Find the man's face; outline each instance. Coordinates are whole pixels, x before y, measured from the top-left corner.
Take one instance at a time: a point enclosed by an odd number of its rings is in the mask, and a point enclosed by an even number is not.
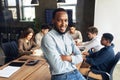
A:
[[[108,43],[108,39],[107,41],[103,36],[101,39],[101,43],[102,45],[106,45]]]
[[[70,33],[74,34],[76,29],[75,27],[70,27]]]
[[[53,18],[53,23],[57,29],[60,33],[65,33],[68,26],[68,16],[66,12],[62,11],[61,12],[57,12],[54,19]]]
[[[86,33],[88,34],[88,37],[90,40],[94,38],[94,34],[93,34],[90,32]]]

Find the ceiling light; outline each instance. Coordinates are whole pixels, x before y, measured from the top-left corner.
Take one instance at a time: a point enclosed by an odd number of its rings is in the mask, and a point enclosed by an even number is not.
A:
[[[65,0],[59,0],[56,2],[61,3],[65,3]]]
[[[39,1],[37,0],[31,0],[31,4],[39,4]]]

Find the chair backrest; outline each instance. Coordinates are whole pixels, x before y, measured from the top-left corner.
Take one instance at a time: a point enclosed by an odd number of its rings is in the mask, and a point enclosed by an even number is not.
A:
[[[18,52],[17,43],[14,41],[10,42],[6,42],[1,44],[1,48],[2,48],[5,54],[6,58],[5,64],[6,63],[14,59],[18,58],[18,54],[19,56]]]
[[[115,56],[110,65],[109,68],[106,69],[108,69],[107,72],[96,70],[92,70],[93,73],[97,74],[101,74],[103,79],[104,80],[113,80],[113,72],[115,67],[117,63],[120,59],[120,52],[118,52]],[[92,78],[91,78],[87,77],[87,80],[97,80]]]
[[[8,54],[10,50],[10,43],[8,42],[3,43],[1,44],[1,48],[2,48],[4,52],[6,57],[11,55],[9,54]]]
[[[5,64],[5,58],[6,58],[3,50],[0,45],[0,66]]]
[[[115,67],[117,63],[120,59],[120,52],[119,52],[115,55],[115,59],[112,61],[111,66],[108,72],[110,74],[110,78],[112,79],[109,80],[113,80],[113,72]]]
[[[18,57],[18,49],[17,42],[13,41],[11,41],[10,44],[11,46],[9,47],[13,50],[9,51],[13,54],[14,57]]]

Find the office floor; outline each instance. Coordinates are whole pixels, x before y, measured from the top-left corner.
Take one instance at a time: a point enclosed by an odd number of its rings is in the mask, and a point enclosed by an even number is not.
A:
[[[120,63],[118,64],[117,64],[114,70],[113,75],[113,80],[120,80]]]

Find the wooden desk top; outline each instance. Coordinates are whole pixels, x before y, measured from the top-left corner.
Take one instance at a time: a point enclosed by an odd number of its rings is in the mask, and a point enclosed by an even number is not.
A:
[[[25,62],[26,63],[30,60],[37,60],[35,59],[40,60],[36,65],[32,66],[28,66],[24,64],[20,69],[13,74],[8,78],[6,78],[0,77],[0,80],[50,80],[50,74],[49,70],[48,65],[45,60],[45,59],[41,57],[29,56],[24,56],[20,57],[21,58],[29,59],[26,61]],[[18,59],[14,60],[14,62],[19,62],[19,61],[19,57]],[[7,64],[1,67],[0,68],[1,69],[7,66]],[[20,61],[20,62],[24,62],[23,61]]]
[[[51,80],[50,72],[49,71],[48,64],[44,64],[46,65],[41,66],[41,68],[40,68],[31,75],[24,80]]]

